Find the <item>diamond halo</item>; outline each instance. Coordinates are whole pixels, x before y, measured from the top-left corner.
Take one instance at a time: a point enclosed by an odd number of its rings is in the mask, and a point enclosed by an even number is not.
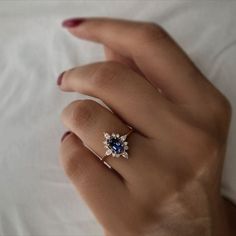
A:
[[[128,159],[128,151],[127,153],[128,147],[128,143],[126,140],[128,134],[126,134],[122,136],[119,134],[112,133],[111,135],[107,133],[104,133],[105,141],[103,142],[106,149],[105,156],[107,156],[111,155],[114,157],[118,158],[122,156],[124,158]]]

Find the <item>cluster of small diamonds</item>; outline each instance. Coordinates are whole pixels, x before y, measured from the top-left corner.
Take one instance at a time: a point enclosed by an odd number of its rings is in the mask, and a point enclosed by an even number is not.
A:
[[[120,136],[119,134],[112,133],[111,135],[107,133],[104,133],[105,141],[104,140],[105,148],[107,149],[105,154],[108,156],[108,155],[112,155],[113,157],[117,157],[118,159],[121,155],[122,156],[127,159],[128,159],[128,152],[127,154],[128,146],[128,142],[126,141],[127,135]]]

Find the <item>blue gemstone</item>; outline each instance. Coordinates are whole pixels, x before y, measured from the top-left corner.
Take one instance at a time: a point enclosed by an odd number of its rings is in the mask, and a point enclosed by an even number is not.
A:
[[[108,142],[108,146],[112,151],[112,152],[116,154],[120,154],[124,152],[124,144],[122,140],[120,140],[120,138],[113,137],[109,139]]]

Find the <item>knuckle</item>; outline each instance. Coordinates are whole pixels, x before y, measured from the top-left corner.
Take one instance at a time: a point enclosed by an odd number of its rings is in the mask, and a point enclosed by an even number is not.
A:
[[[69,112],[66,112],[66,121],[71,125],[69,126],[80,128],[88,127],[91,123],[93,118],[93,115],[95,107],[95,102],[91,100],[80,100],[82,101],[78,101],[72,102],[69,106]]]
[[[176,142],[180,148],[183,152],[182,154],[187,158],[192,155],[197,161],[201,157],[205,158],[206,156],[210,156],[214,155],[219,151],[221,147],[221,143],[218,137],[210,130],[202,127],[194,126],[191,124],[187,123],[184,123],[180,124],[181,128],[179,131],[182,135],[183,138],[179,140],[176,140]],[[184,147],[183,147],[182,143],[185,143]]]
[[[117,83],[117,79],[122,70],[121,66],[120,64],[116,62],[110,61],[111,62],[102,63],[98,66],[94,72],[91,77],[93,86],[96,87],[93,89],[103,89],[105,85],[106,86],[110,86],[115,83]]]
[[[168,37],[168,35],[166,31],[160,26],[154,23],[145,23],[144,25],[143,23],[139,29],[138,38],[142,41],[149,43],[153,41],[157,42],[158,41],[169,38]]]

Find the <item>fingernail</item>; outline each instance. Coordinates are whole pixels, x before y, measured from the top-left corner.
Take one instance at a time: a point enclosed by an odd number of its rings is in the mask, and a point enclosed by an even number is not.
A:
[[[64,133],[61,139],[61,141],[62,143],[64,139],[70,134],[71,134],[71,131],[68,131]]]
[[[65,72],[62,72],[59,76],[57,80],[57,85],[60,86],[61,85],[63,76]]]
[[[73,19],[68,19],[63,21],[62,24],[63,27],[70,28],[76,27],[78,26],[86,20],[83,18],[71,18]]]

